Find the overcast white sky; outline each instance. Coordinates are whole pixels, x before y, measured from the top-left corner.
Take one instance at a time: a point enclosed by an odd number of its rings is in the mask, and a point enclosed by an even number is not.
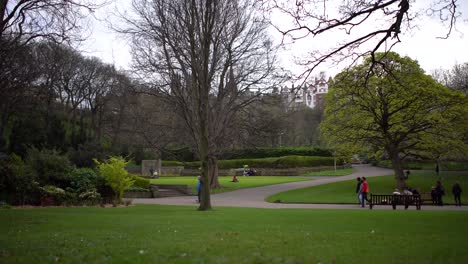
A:
[[[427,73],[439,68],[450,69],[454,64],[468,62],[468,0],[459,0],[459,11],[465,12],[458,20],[456,30],[451,35],[449,39],[437,39],[446,34],[447,29],[437,20],[425,18],[418,20],[417,28],[405,32],[400,36],[401,42],[393,50],[403,55],[416,59]],[[95,21],[93,29],[93,33],[81,48],[86,55],[99,57],[105,62],[114,64],[120,69],[130,69],[131,63],[130,48],[127,42],[123,37],[112,32],[106,23]],[[285,47],[281,55],[281,61],[284,66],[297,74],[304,69],[295,65],[293,57],[301,58],[314,49],[324,49],[347,37],[342,33],[336,32],[317,38],[309,38],[305,40],[299,41]],[[129,0],[115,0],[116,3],[101,10],[96,14],[99,19],[112,19],[111,13],[116,4],[122,10],[129,10],[130,5]],[[326,71],[328,75],[333,75],[339,72],[345,64],[337,66],[322,65],[317,71]],[[285,17],[277,16],[273,19],[273,23],[284,24]],[[271,33],[273,38],[279,41],[281,35],[272,29]],[[424,5],[429,0],[419,0],[418,5]]]

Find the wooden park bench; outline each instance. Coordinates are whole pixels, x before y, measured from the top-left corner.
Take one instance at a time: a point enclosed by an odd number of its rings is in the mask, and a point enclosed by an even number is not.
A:
[[[391,205],[395,211],[397,205],[404,205],[405,207],[405,211],[411,205],[415,205],[418,211],[419,210],[421,209],[421,196],[419,195],[404,195],[382,194],[370,194],[369,208],[372,209],[374,205]]]
[[[433,202],[431,192],[422,192],[421,195],[421,204],[425,203],[425,202],[429,204],[433,204]]]

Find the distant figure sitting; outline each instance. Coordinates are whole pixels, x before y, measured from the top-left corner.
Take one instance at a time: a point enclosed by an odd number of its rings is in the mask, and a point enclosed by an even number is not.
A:
[[[237,176],[235,175],[234,174],[232,181],[230,182],[238,182]]]
[[[400,195],[399,189],[396,188],[392,194],[395,195]]]
[[[413,193],[408,189],[404,189],[403,194],[404,195],[413,195]]]
[[[412,192],[413,195],[420,195],[419,191],[417,189],[409,188],[407,189]]]
[[[249,171],[248,167],[249,169],[248,165],[244,165],[243,168],[243,176],[248,176],[248,172]]]
[[[410,172],[408,169],[405,173],[405,179],[408,179],[410,174]]]

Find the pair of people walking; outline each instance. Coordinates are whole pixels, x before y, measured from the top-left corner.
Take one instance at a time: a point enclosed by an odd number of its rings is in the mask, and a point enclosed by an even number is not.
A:
[[[359,204],[362,206],[360,207],[365,207],[365,203],[366,201],[369,202],[369,200],[367,197],[368,194],[370,189],[369,190],[369,185],[365,177],[358,177],[357,180],[358,182],[356,188],[356,192],[358,196]]]

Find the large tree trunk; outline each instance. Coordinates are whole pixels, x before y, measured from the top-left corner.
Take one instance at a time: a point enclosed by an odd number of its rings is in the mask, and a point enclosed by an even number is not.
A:
[[[396,185],[398,189],[402,190],[406,188],[407,187],[406,182],[406,178],[403,169],[402,161],[399,156],[398,153],[393,153],[391,156],[392,165],[394,172],[397,185],[396,183]]]
[[[210,192],[209,168],[208,149],[208,142],[206,139],[206,144],[203,144],[204,139],[203,141],[202,139],[202,146],[200,146],[200,151],[202,163],[202,172],[201,179],[202,179],[201,198],[200,205],[198,209],[202,211],[209,210],[211,209]]]
[[[217,189],[221,188],[221,186],[219,182],[218,173],[218,162],[217,158],[213,156],[209,156],[209,160],[208,158],[209,164],[209,171],[210,185],[211,189]]]

